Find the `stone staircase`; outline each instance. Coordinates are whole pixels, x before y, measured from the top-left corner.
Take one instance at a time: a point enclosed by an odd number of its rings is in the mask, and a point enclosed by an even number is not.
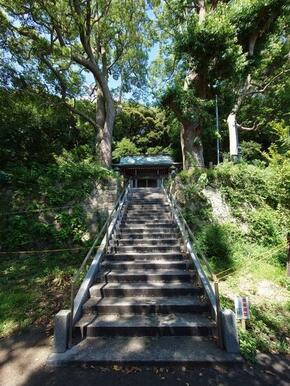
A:
[[[74,328],[75,346],[64,354],[58,354],[58,359],[61,363],[61,355],[67,355],[63,362],[107,364],[115,363],[130,364],[145,364],[198,363],[236,360],[236,356],[219,349],[215,343],[216,325],[211,317],[209,304],[192,263],[182,249],[182,243],[176,222],[172,218],[169,204],[163,191],[157,188],[140,188],[131,190],[119,225],[110,241],[109,252],[103,258],[100,271],[96,281],[90,288],[90,297],[83,305],[82,316]]]

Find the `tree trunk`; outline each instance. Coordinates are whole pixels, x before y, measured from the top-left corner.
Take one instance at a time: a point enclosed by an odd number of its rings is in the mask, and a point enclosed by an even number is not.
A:
[[[102,165],[106,167],[110,167],[112,159],[112,137],[113,129],[115,114],[115,109],[112,98],[105,99],[102,91],[100,87],[97,89],[96,100],[96,121],[99,128],[96,138],[96,152],[99,159]]]
[[[192,165],[192,158],[196,163],[196,165],[200,167],[204,167],[203,148],[201,139],[200,134],[200,129],[198,124],[188,121],[182,121],[181,140],[181,145],[183,161],[183,169],[189,169]]]
[[[173,99],[167,100],[167,105],[175,114],[182,126],[180,137],[182,154],[183,162],[183,169],[187,169],[191,167],[192,159],[196,162],[196,165],[200,167],[204,167],[203,148],[201,138],[201,128],[199,123],[193,122],[189,119],[185,117],[179,107]]]
[[[239,152],[238,151],[238,145],[239,147],[238,138],[238,134],[236,116],[236,112],[233,110],[229,115],[227,119],[227,121],[229,132],[229,133],[230,155],[231,159],[235,161],[238,157]]]

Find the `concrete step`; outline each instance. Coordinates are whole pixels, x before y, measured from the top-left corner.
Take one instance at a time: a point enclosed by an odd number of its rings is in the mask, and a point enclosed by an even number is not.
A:
[[[172,217],[168,214],[161,213],[152,215],[153,214],[148,213],[146,214],[142,214],[128,213],[122,217],[124,218],[122,219],[131,220],[135,220],[152,221],[160,220],[160,219],[164,220],[168,220],[172,221]]]
[[[126,271],[142,269],[146,272],[148,270],[172,269],[178,269],[185,270],[190,264],[190,262],[185,260],[184,261],[180,260],[173,260],[169,262],[168,260],[159,260],[144,262],[126,261],[128,262],[113,262],[104,260],[101,265],[103,269],[109,269],[114,270],[118,269]]]
[[[117,283],[111,282],[105,282],[93,285],[90,289],[90,297],[125,297],[144,296],[148,297],[173,296],[200,295],[204,292],[202,287],[194,286],[190,283],[184,283],[180,281],[175,281],[168,283],[161,282],[156,281],[148,282],[132,282],[128,283],[118,282]]]
[[[150,216],[167,215],[168,217],[171,213],[170,209],[166,207],[164,208],[160,208],[158,211],[157,209],[148,211],[148,208],[144,208],[143,210],[127,209],[126,214],[131,215]]]
[[[121,224],[127,225],[134,224],[132,225],[139,224],[141,225],[146,224],[152,224],[157,225],[161,224],[162,225],[167,224],[165,225],[171,224],[169,225],[174,224],[173,220],[171,219],[166,219],[158,218],[152,219],[134,218],[136,219],[124,217],[122,220]]]
[[[107,280],[104,281],[112,283],[115,282],[119,283],[130,282],[143,282],[152,283],[160,281],[164,283],[168,283],[176,281],[189,282],[193,280],[195,273],[187,270],[159,270],[161,271],[153,270],[140,270],[134,269],[136,270],[124,271],[120,270],[114,271],[110,271],[102,276]],[[103,280],[101,277],[100,279],[102,282]]]
[[[127,314],[142,314],[161,313],[165,314],[172,313],[203,313],[209,311],[209,306],[207,302],[203,301],[199,296],[189,296],[161,297],[147,297],[143,296],[137,297],[138,296],[130,297],[107,297],[103,298],[97,297],[92,297],[83,304],[83,313],[86,314],[90,313],[105,314],[112,314],[114,313],[122,315]]]
[[[180,252],[180,246],[162,245],[164,246],[145,245],[141,246],[135,245],[131,246],[116,246],[114,247],[117,253],[123,253],[132,252],[147,253],[152,252],[150,253],[159,252],[157,253],[166,252],[171,252],[176,253]]]
[[[160,314],[142,315],[121,315],[115,314],[103,315],[84,317],[76,324],[75,328],[82,330],[83,335],[88,337],[107,336],[194,336],[208,336],[213,335],[213,330],[215,327],[215,322],[205,315],[189,314],[170,314],[164,315]]]
[[[115,238],[118,239],[126,239],[132,241],[137,240],[135,241],[142,240],[151,239],[158,240],[174,238],[177,239],[179,238],[179,234],[176,230],[176,232],[170,230],[166,233],[162,232],[153,232],[134,233],[121,231],[117,233],[116,232]]]
[[[214,365],[236,362],[243,362],[240,355],[228,353],[218,348],[211,338],[205,337],[186,336],[140,337],[115,337],[109,337],[87,338],[64,353],[60,354],[51,354],[47,363],[52,366],[81,365],[107,365],[120,364],[124,366],[140,365],[155,366],[184,365],[194,365],[199,366],[207,364]]]
[[[173,260],[184,260],[184,256],[180,252],[178,253],[166,252],[168,253],[141,253],[143,254],[137,253],[132,252],[130,253],[122,253],[108,254],[104,257],[107,261],[122,262],[126,261],[145,262],[150,262],[161,259],[165,260],[169,262]]]
[[[115,245],[126,246],[130,245],[143,246],[143,245],[150,246],[156,245],[160,246],[162,245],[179,246],[180,244],[179,240],[175,238],[160,239],[148,238],[134,240],[125,238],[121,238],[123,239],[119,239],[111,241],[111,243]]]
[[[167,201],[166,197],[164,195],[155,193],[150,193],[152,194],[142,194],[136,195],[138,194],[130,195],[129,198],[129,202],[137,200],[137,201],[142,200],[151,201],[149,202],[160,201]]]
[[[147,223],[129,223],[125,222],[127,223],[121,223],[121,226],[124,231],[127,231],[132,230],[136,233],[136,229],[142,229],[143,227],[143,231],[146,230],[154,228],[156,230],[158,230],[158,232],[163,232],[164,229],[168,228],[177,230],[177,225],[174,223],[166,223],[162,222],[158,223],[157,222],[155,223],[149,222],[151,223],[145,222]]]
[[[138,203],[128,203],[127,210],[145,210],[149,211],[156,210],[161,210],[161,211],[170,209],[170,205],[166,203],[162,204],[142,203],[144,204]]]
[[[128,202],[130,206],[131,205],[133,204],[149,205],[164,204],[168,204],[167,200],[164,198],[156,198],[152,200],[149,198],[137,198],[133,197],[135,198],[129,198]]]
[[[125,227],[121,228],[120,228],[116,234],[117,235],[133,235],[131,236],[137,235],[137,234],[146,236],[149,235],[157,234],[161,235],[166,234],[167,238],[169,234],[173,236],[180,233],[176,227],[163,228],[159,228],[153,229],[155,228],[151,228],[137,227],[131,227],[123,228]]]

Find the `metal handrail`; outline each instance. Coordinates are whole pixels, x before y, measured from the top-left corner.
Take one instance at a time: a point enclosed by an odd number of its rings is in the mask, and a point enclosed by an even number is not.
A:
[[[71,282],[70,305],[70,324],[69,341],[69,345],[72,346],[72,332],[73,328],[74,308],[74,301],[76,293],[76,284],[79,279],[82,272],[88,261],[92,255],[93,252],[98,243],[103,236],[106,235],[106,240],[105,249],[107,252],[109,241],[108,230],[113,218],[116,213],[117,215],[116,223],[120,214],[119,208],[122,200],[127,193],[130,187],[130,179],[127,184],[119,196],[117,200],[106,221],[97,235],[90,249],[84,259],[80,267],[73,277]]]
[[[212,270],[208,260],[204,255],[197,245],[196,239],[193,233],[183,215],[180,207],[177,203],[173,195],[164,188],[166,192],[178,213],[179,216],[178,216],[181,220],[189,235],[194,242],[194,246],[196,250],[196,254],[198,255],[199,254],[203,261],[209,273],[212,280],[213,281],[217,281],[217,277]]]
[[[199,264],[202,271],[204,283],[208,283],[210,287],[208,294],[214,313],[215,318],[217,326],[218,336],[218,342],[220,347],[223,348],[222,330],[221,313],[220,301],[219,292],[218,279],[212,270],[208,261],[202,252],[199,249],[199,254],[207,269],[212,281],[214,282],[214,290],[211,285],[208,278],[201,265],[200,260],[197,253],[195,252],[195,256]],[[194,252],[194,249],[190,238],[195,241],[195,247],[196,245],[196,240],[193,234],[182,213],[180,208],[171,192],[166,189],[162,180],[162,187],[171,205],[173,212],[179,220],[185,232],[188,236],[186,241],[188,241],[193,252]],[[211,300],[209,294],[213,295],[214,301]]]

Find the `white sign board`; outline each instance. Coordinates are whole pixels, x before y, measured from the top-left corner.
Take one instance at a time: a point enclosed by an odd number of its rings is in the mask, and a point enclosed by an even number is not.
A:
[[[236,297],[235,300],[235,309],[236,319],[243,320],[249,319],[250,318],[249,309],[249,305],[248,298],[246,297]]]

